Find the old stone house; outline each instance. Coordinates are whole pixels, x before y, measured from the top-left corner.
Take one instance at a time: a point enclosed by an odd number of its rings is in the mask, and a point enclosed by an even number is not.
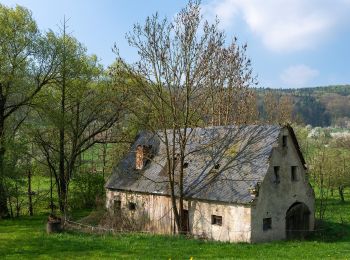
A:
[[[194,236],[223,241],[242,242],[259,242],[298,237],[314,229],[314,193],[309,183],[305,162],[293,130],[290,126],[260,125],[248,125],[246,126],[229,126],[193,129],[186,149],[187,153],[184,169],[185,215],[188,232]],[[164,136],[161,132],[154,134],[142,132],[137,137],[129,152],[116,167],[106,186],[107,199],[106,206],[110,211],[123,214],[138,221],[142,221],[142,229],[157,233],[170,234],[176,229],[169,192],[165,151]],[[170,132],[167,139],[172,140]]]

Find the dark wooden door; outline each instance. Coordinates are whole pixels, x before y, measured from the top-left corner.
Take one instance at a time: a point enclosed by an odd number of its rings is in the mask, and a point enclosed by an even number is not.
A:
[[[184,233],[188,233],[190,232],[189,225],[189,214],[188,210],[183,210],[183,217],[182,221],[183,225],[183,231]]]
[[[286,233],[287,239],[298,239],[303,238],[308,234],[309,228],[309,224],[310,212],[305,204],[301,203],[296,203],[290,207],[286,214]]]

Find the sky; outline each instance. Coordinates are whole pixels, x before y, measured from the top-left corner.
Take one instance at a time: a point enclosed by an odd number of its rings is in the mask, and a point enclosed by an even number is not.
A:
[[[350,0],[210,0],[203,0],[201,4],[204,18],[214,22],[216,15],[220,21],[220,28],[226,31],[227,41],[236,36],[241,44],[248,43],[247,56],[251,58],[254,72],[257,75],[260,87],[281,88],[292,88],[322,86],[338,84],[350,84]],[[145,0],[26,0],[0,0],[1,4],[12,7],[17,4],[30,9],[40,29],[58,31],[64,17],[69,18],[68,25],[68,31],[87,47],[88,53],[97,55],[100,59],[101,63],[107,66],[115,60],[115,56],[112,50],[114,43],[118,46],[121,56],[130,63],[138,59],[137,52],[129,46],[125,38],[125,34],[130,31],[135,23],[143,24],[147,16],[158,12],[161,17],[174,17],[179,10],[186,5],[187,1]]]

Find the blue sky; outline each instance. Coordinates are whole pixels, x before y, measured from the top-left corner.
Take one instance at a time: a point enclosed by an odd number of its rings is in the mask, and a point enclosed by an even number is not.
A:
[[[221,28],[226,31],[228,40],[237,35],[240,42],[249,44],[247,55],[252,59],[254,72],[258,75],[259,86],[277,88],[317,86],[336,84],[350,84],[350,0],[243,0],[207,0],[202,2],[204,16],[210,21],[217,15],[221,22]],[[2,4],[9,6],[21,5],[30,9],[40,28],[44,30],[50,28],[57,31],[58,27],[64,16],[70,18],[68,23],[70,32],[87,47],[89,53],[95,53],[106,66],[112,63],[116,57],[111,50],[114,43],[119,47],[121,55],[129,62],[133,61],[137,58],[135,50],[129,47],[125,38],[125,33],[131,30],[134,23],[143,23],[146,17],[158,11],[161,16],[173,17],[187,1],[135,0],[122,1],[118,0],[16,0],[0,0]]]

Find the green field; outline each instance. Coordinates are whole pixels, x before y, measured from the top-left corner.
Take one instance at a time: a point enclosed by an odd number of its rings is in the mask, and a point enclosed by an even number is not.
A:
[[[0,259],[46,259],[50,258],[61,259],[92,258],[97,259],[109,258],[114,259],[126,258],[135,259],[190,259],[227,258],[235,259],[239,258],[282,259],[321,259],[325,258],[350,259],[350,203],[341,203],[338,199],[334,198],[329,205],[326,216],[327,222],[323,230],[304,241],[287,241],[259,244],[235,244],[198,240],[182,237],[175,237],[155,235],[139,234],[97,235],[84,234],[77,232],[65,232],[60,234],[46,235],[44,228],[46,215],[37,215],[33,217],[23,217],[12,220],[0,220]]]

